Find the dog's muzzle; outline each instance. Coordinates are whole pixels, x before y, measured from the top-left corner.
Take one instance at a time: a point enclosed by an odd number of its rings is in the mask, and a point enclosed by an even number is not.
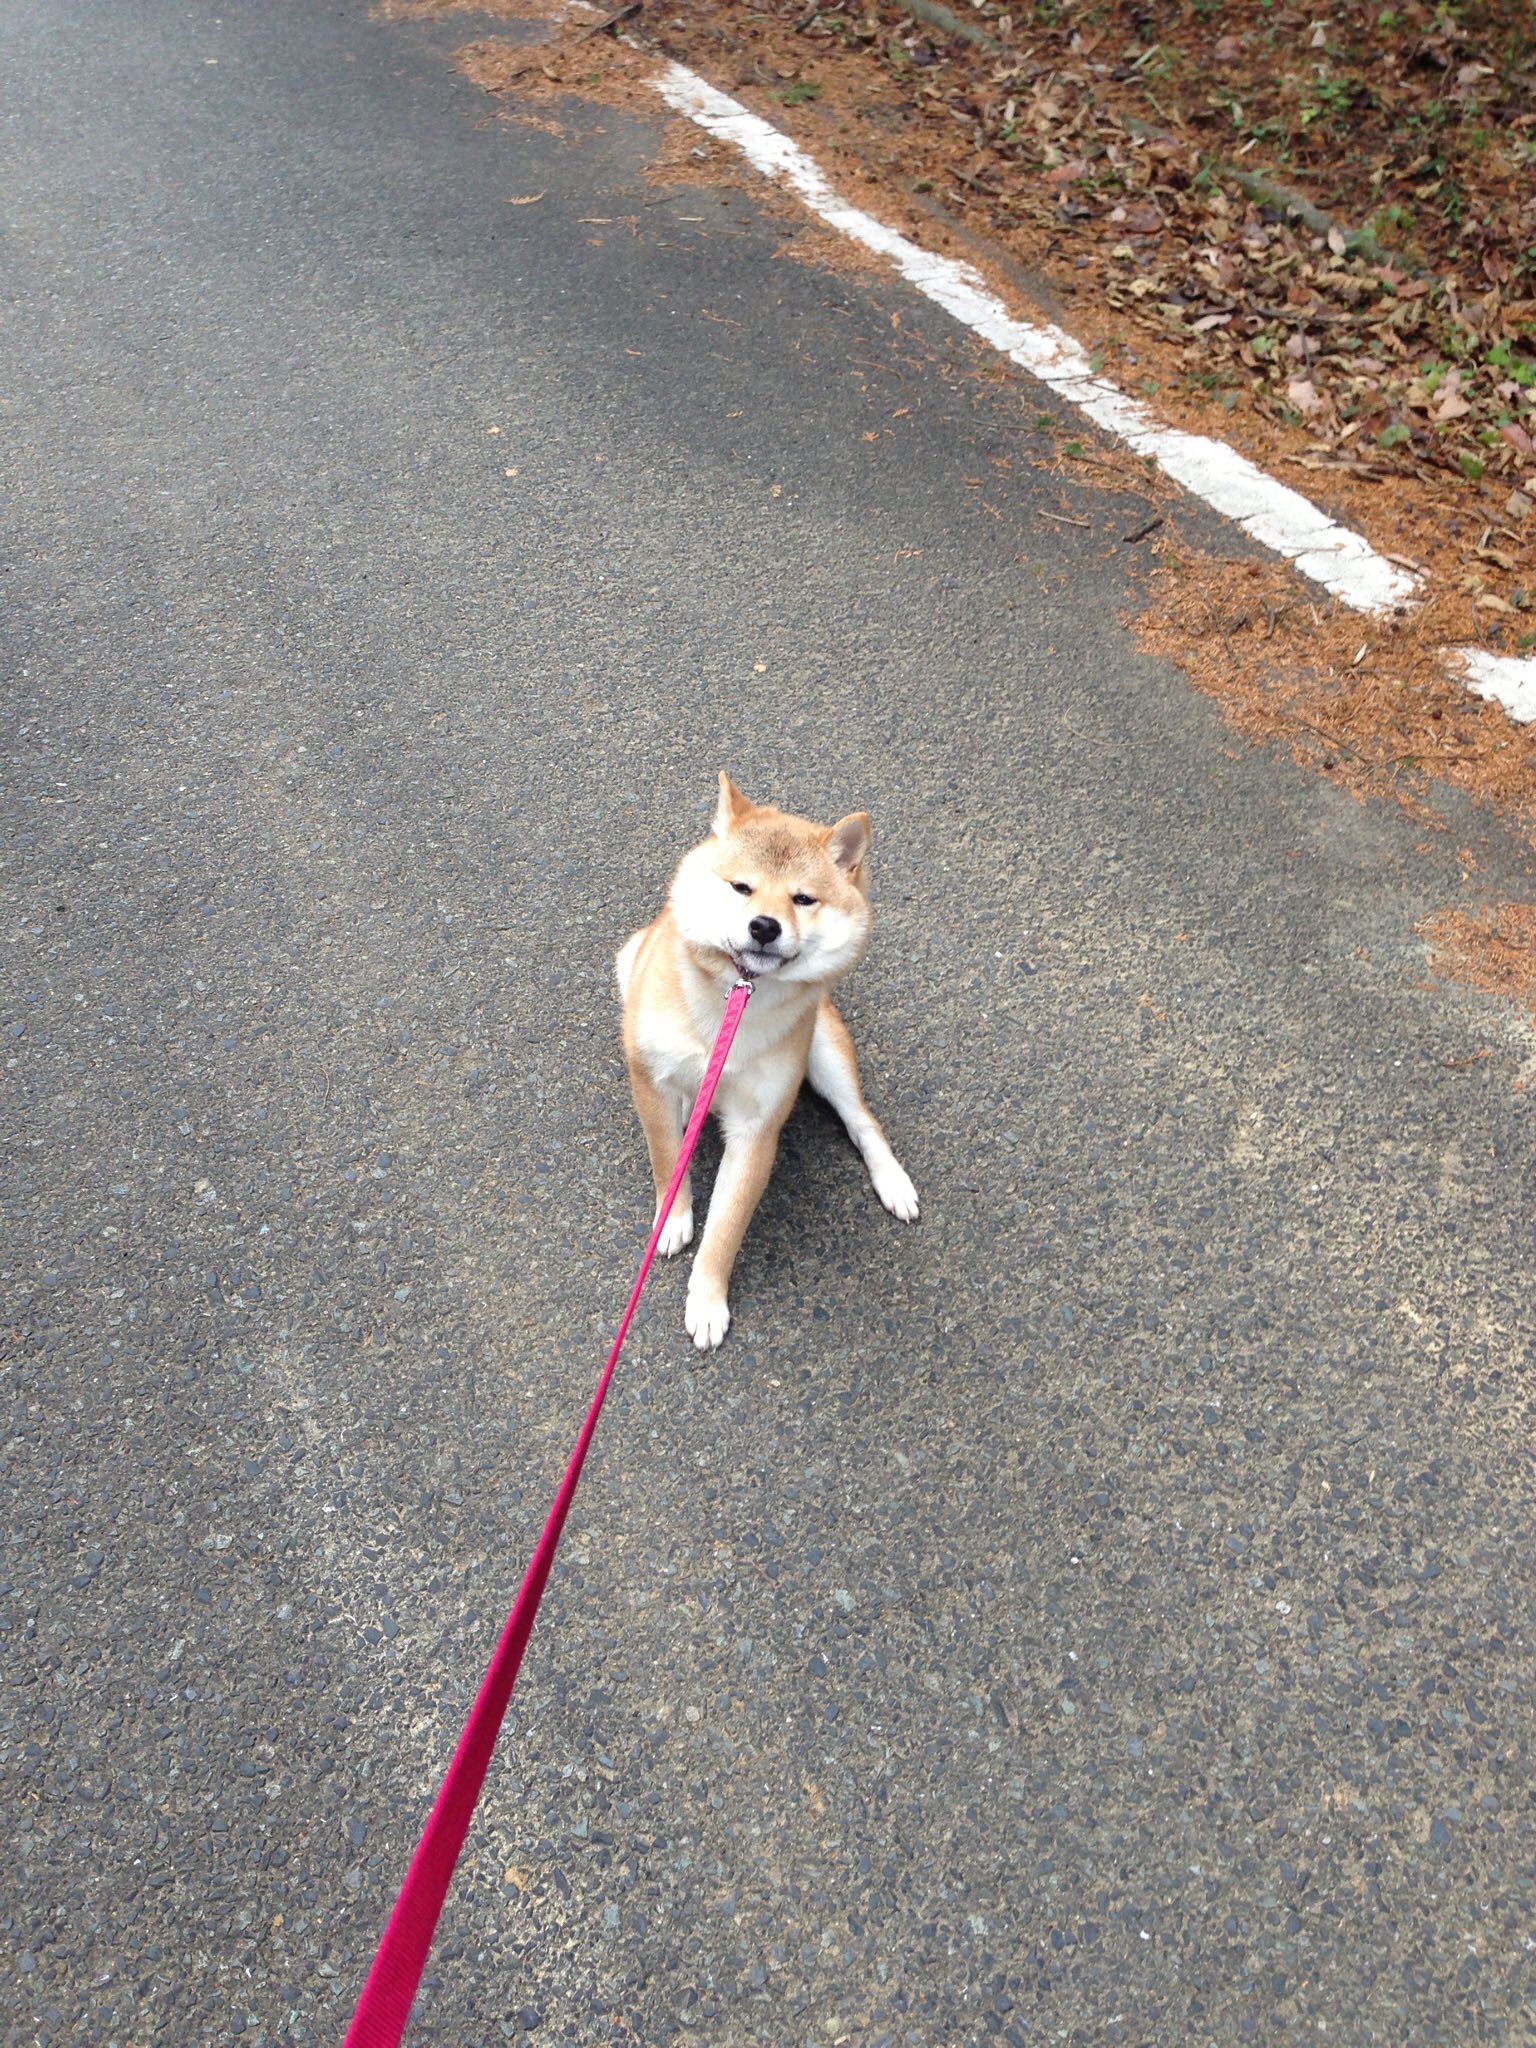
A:
[[[793,954],[786,954],[773,947],[763,948],[750,946],[740,949],[731,949],[729,956],[739,972],[749,979],[761,978],[786,965],[797,956]]]

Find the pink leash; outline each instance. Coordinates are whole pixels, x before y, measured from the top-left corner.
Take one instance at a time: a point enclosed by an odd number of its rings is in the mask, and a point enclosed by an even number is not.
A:
[[[617,1361],[653,1263],[662,1230],[688,1166],[753,986],[739,980],[731,991],[667,1192],[658,1212],[629,1300],[565,1471],[499,1641],[399,1893],[346,2037],[345,2048],[399,2048],[452,1875],[464,1842]]]

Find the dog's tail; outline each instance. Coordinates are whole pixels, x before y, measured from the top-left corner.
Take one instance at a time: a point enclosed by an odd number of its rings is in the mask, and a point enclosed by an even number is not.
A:
[[[637,958],[646,935],[643,930],[632,935],[619,952],[616,959],[616,971],[621,998],[627,999]]]

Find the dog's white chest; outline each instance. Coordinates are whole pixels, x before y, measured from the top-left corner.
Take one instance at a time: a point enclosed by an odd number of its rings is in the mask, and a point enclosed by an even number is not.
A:
[[[787,1004],[774,1000],[776,992],[758,991],[743,1017],[720,1080],[715,1099],[716,1112],[726,1125],[750,1125],[766,1120],[803,1078],[803,1064],[793,1027],[796,1018]],[[706,1014],[685,1019],[663,1013],[647,1017],[639,1034],[639,1048],[656,1082],[691,1102],[700,1086],[719,1019]]]

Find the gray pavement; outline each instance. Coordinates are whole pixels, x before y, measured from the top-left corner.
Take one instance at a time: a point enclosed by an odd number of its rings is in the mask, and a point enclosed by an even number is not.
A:
[[[660,123],[572,108],[565,137],[501,120],[441,60],[465,25],[383,27],[355,0],[13,0],[0,17],[7,162],[5,422],[4,1486],[0,2036],[5,2043],[334,2042],[524,1562],[642,1244],[647,1177],[620,1070],[609,959],[706,819],[715,771],[814,815],[873,812],[881,905],[874,953],[847,993],[871,1095],[924,1196],[918,1228],[887,1219],[827,1113],[801,1109],[739,1267],[729,1344],[700,1364],[682,1334],[683,1269],[660,1273],[619,1378],[430,1969],[411,2040],[783,2044],[1519,2042],[1536,2030],[1531,1239],[1530,1040],[1504,1013],[1427,981],[1415,920],[1463,891],[1457,846],[1476,847],[1489,889],[1530,890],[1525,857],[1473,818],[1438,836],[1249,749],[1125,632],[1124,505],[1078,493],[1091,535],[1033,517],[1049,411],[906,292],[775,259],[787,230],[744,197],[648,184]]]

